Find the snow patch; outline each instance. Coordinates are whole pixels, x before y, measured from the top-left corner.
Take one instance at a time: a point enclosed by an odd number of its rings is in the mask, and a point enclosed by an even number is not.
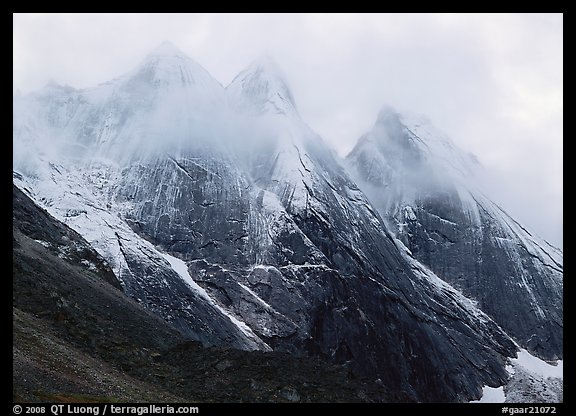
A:
[[[518,350],[518,358],[510,359],[506,369],[510,376],[510,379],[505,387],[507,403],[558,403],[563,401],[563,361],[559,360],[556,365],[550,364],[532,355],[524,349]]]
[[[487,386],[483,386],[483,392],[482,397],[478,400],[469,402],[472,403],[504,403],[506,399],[506,396],[504,392],[504,387],[502,386],[494,388]]]
[[[415,221],[417,219],[416,215],[413,210],[413,208],[409,205],[408,205],[404,207],[404,218],[405,218],[411,221]]]
[[[194,281],[190,275],[186,263],[182,260],[165,253],[160,253],[169,263],[174,271],[179,274],[187,285],[210,304],[223,314],[243,333],[250,339],[254,340],[267,346],[268,350],[272,350],[269,346],[261,341],[260,338],[255,335],[250,327],[243,322],[239,320],[218,304],[211,298],[204,288],[203,288]]]
[[[264,270],[268,272],[276,270],[277,272],[277,268],[275,266],[260,264],[255,265],[251,266],[249,270],[252,271],[256,269],[260,269]]]
[[[87,267],[88,267],[88,269],[92,271],[96,271],[98,270],[95,264],[85,259],[82,259],[80,263]]]
[[[518,358],[510,360],[515,364],[522,367],[528,371],[544,378],[558,378],[563,379],[563,360],[558,360],[557,365],[553,365],[539,358],[534,356],[524,349],[521,349],[518,353]]]
[[[204,299],[212,303],[213,303],[207,292],[192,279],[188,271],[188,268],[185,262],[182,260],[172,256],[165,253],[160,253],[169,263],[172,268],[184,281],[189,286]]]
[[[259,297],[255,292],[245,285],[239,282],[237,282],[240,287],[241,287],[259,302],[260,304],[269,309],[274,310],[272,306]]]
[[[47,248],[51,247],[51,244],[45,241],[41,240],[33,240],[36,242]]]

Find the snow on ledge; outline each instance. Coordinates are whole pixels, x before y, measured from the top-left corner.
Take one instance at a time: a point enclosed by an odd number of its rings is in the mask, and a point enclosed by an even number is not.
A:
[[[531,354],[525,349],[518,350],[518,358],[510,359],[511,364],[506,366],[507,371],[512,377],[515,373],[517,368],[521,368],[526,371],[535,375],[543,382],[549,378],[556,378],[563,379],[563,360],[558,360],[555,366]],[[483,386],[483,396],[478,400],[469,403],[501,403],[505,402],[506,398],[504,391],[504,386],[494,388],[487,386]]]
[[[474,401],[470,401],[470,403],[504,403],[506,398],[504,391],[504,387],[502,386],[494,388],[487,386],[483,386],[483,392],[482,397],[478,400]]]
[[[271,348],[258,337],[247,324],[238,319],[222,307],[211,298],[205,289],[196,283],[190,275],[186,263],[182,260],[170,255],[166,253],[160,253],[169,263],[174,271],[179,275],[188,286],[224,315],[248,338],[256,342],[256,345],[263,344],[266,350],[271,350]]]
[[[553,365],[532,355],[526,349],[521,349],[518,353],[518,358],[515,359],[511,359],[512,363],[516,364],[535,374],[543,377],[544,379],[549,378],[559,378],[563,379],[563,360],[558,360],[557,365]]]

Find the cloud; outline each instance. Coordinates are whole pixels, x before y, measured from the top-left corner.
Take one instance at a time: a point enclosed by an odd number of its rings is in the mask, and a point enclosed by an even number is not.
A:
[[[351,149],[358,137],[372,126],[381,107],[385,104],[425,114],[460,147],[476,154],[482,163],[500,178],[500,185],[494,192],[508,211],[555,244],[562,245],[563,19],[561,14],[188,14],[14,14],[14,88],[25,92],[40,88],[50,79],[77,87],[88,87],[121,75],[136,66],[149,51],[167,38],[207,69],[222,85],[227,85],[239,71],[264,52],[273,57],[287,74],[301,117],[342,155]]]

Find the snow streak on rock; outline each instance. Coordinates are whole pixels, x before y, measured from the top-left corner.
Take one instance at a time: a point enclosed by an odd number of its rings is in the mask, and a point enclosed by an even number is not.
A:
[[[488,198],[482,187],[482,169],[475,157],[458,149],[447,136],[437,130],[425,118],[407,114],[401,114],[386,106],[381,112],[372,130],[360,138],[356,146],[347,157],[346,162],[354,176],[397,238],[405,245],[411,255],[445,281],[458,288],[519,342],[521,346],[545,359],[557,359],[563,357],[563,254],[510,217],[502,208]]]
[[[425,211],[414,187],[392,187],[394,199],[368,200],[323,141],[298,116],[294,99],[283,76],[269,59],[256,61],[224,89],[203,68],[174,47],[165,43],[146,57],[138,68],[111,82],[84,91],[52,85],[35,94],[14,98],[14,182],[57,218],[76,230],[111,264],[126,293],[167,320],[191,338],[210,345],[324,356],[366,377],[382,380],[393,391],[419,401],[466,401],[480,397],[483,385],[498,386],[507,382],[506,359],[515,356],[517,346],[495,322],[489,296],[480,298],[481,287],[461,285],[457,278],[451,280],[433,263],[427,262],[421,245],[409,240]],[[478,195],[463,191],[457,200],[452,192],[447,200],[463,205],[455,216],[433,209],[425,220],[447,231],[428,236],[437,244],[452,245],[451,227],[470,227],[475,241],[498,242],[471,258],[488,261],[489,255],[510,257],[517,251],[538,270],[561,269],[561,253],[550,253],[546,245],[525,234],[511,219],[506,230],[492,235],[485,226],[496,208],[474,203]],[[364,140],[375,160],[362,159],[372,187],[398,177],[399,162],[417,167],[422,154],[412,151],[429,129],[412,125],[408,146],[397,136],[393,146],[400,157],[388,160],[374,139]],[[561,305],[540,303],[541,289],[561,294],[561,287],[544,283],[541,288],[528,267],[525,276],[513,281],[522,302],[538,300],[531,315],[553,317]],[[468,158],[452,151],[444,137],[427,146],[437,154],[448,155],[452,171],[468,175]],[[534,243],[528,249],[504,242],[513,232]],[[558,338],[546,344],[537,332],[530,344],[559,355],[553,347]]]

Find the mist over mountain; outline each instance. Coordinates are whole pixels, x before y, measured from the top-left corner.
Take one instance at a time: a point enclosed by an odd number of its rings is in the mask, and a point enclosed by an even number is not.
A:
[[[384,385],[393,394],[420,402],[461,402],[480,398],[484,387],[508,386],[512,376],[507,368],[521,348],[546,360],[562,360],[562,252],[532,235],[474,187],[477,162],[426,123],[384,108],[371,132],[362,137],[345,162],[337,159],[325,142],[302,121],[285,76],[268,57],[254,62],[224,88],[203,68],[168,42],[149,53],[137,68],[105,84],[82,90],[52,85],[29,95],[14,97],[14,184],[59,220],[82,236],[110,267],[125,295],[166,321],[186,337],[207,346],[282,352],[297,356],[318,356]]]
[[[475,157],[458,149],[450,139],[434,128],[428,120],[417,116],[400,114],[389,108],[383,108],[372,130],[361,138],[347,158],[351,170],[394,234],[405,245],[412,255],[443,279],[461,290],[468,296],[478,301],[478,306],[490,316],[522,345],[548,359],[562,358],[562,317],[563,259],[562,252],[523,227],[482,192],[482,169]]]

